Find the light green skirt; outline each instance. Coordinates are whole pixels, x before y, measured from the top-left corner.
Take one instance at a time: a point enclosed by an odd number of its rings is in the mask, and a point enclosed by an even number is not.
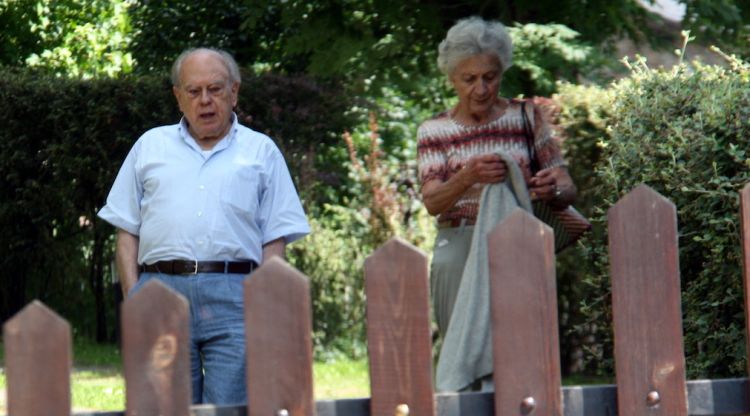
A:
[[[431,265],[430,278],[431,293],[435,317],[441,338],[445,336],[461,281],[465,264],[467,259],[471,243],[474,226],[459,226],[459,227],[439,229],[435,242]]]

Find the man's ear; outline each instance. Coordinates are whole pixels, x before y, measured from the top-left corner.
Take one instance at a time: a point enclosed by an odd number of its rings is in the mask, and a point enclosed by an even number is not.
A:
[[[182,97],[183,92],[181,89],[176,86],[173,86],[172,89],[174,95],[178,105],[179,110],[184,113],[182,106],[181,95]]]
[[[232,107],[236,107],[238,100],[238,94],[240,86],[240,83],[236,82],[234,82],[231,87],[232,101]]]

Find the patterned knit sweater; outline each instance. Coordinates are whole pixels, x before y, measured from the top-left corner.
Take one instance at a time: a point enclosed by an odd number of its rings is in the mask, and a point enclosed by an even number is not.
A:
[[[432,180],[446,181],[462,168],[471,157],[501,151],[511,155],[518,163],[527,182],[531,179],[530,161],[521,110],[521,101],[512,100],[504,113],[496,119],[483,125],[467,126],[460,124],[451,118],[447,110],[422,123],[418,130],[418,175],[422,185]],[[528,115],[534,134],[534,152],[541,169],[565,165],[559,147],[552,136],[552,130],[539,109],[534,106],[533,114]],[[475,184],[462,195],[455,205],[438,216],[438,221],[465,219],[475,220],[477,216],[479,200],[484,184]],[[527,102],[527,111],[532,107],[531,102]]]

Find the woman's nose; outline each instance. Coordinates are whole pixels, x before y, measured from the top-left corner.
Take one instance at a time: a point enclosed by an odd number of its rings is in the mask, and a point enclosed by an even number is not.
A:
[[[481,95],[485,94],[488,89],[488,87],[485,81],[484,80],[480,80],[477,84],[475,91],[480,95]]]

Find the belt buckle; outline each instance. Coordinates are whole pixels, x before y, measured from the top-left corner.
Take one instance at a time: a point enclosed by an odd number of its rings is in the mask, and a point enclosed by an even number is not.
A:
[[[194,269],[192,273],[190,273],[188,274],[197,275],[198,271],[198,263],[197,259],[195,260],[194,261]]]

